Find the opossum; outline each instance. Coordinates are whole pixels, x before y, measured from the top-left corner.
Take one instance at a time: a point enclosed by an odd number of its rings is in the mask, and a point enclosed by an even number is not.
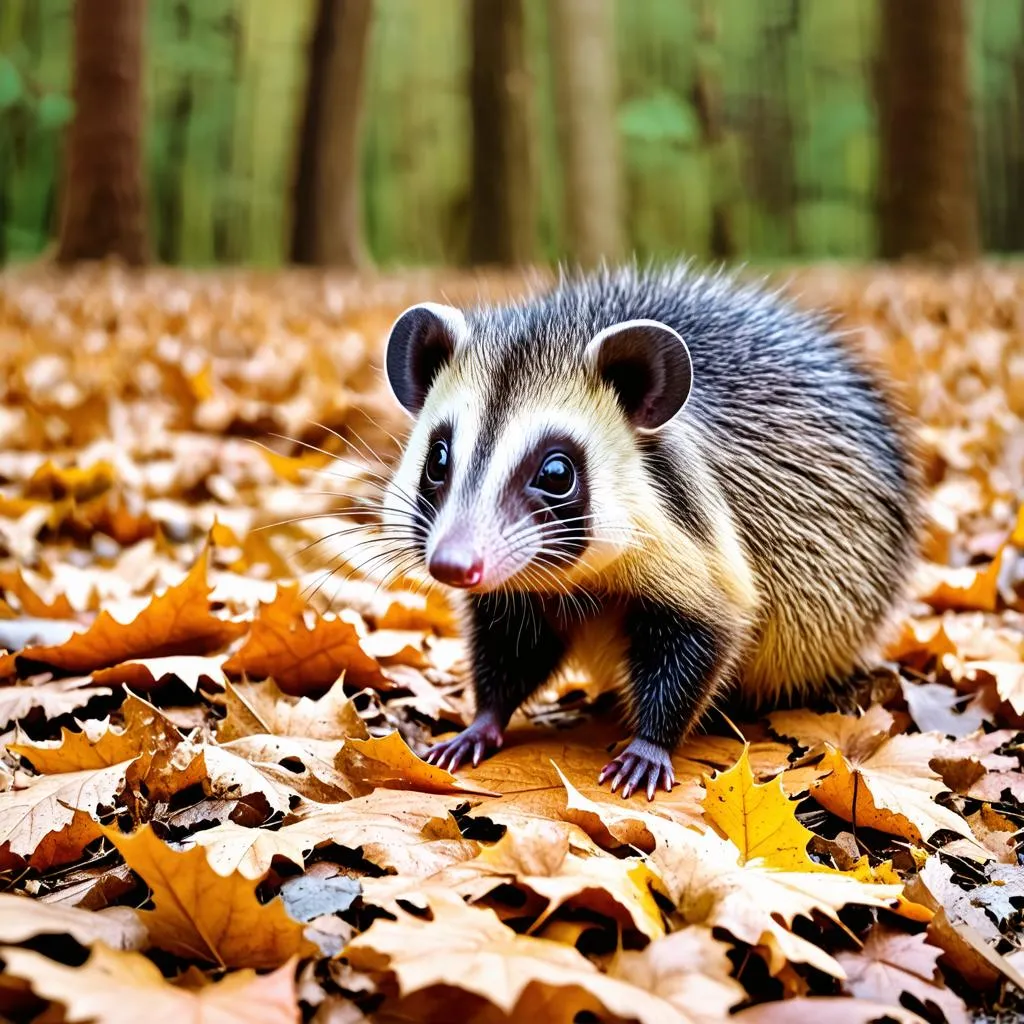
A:
[[[594,674],[621,682],[633,740],[599,774],[624,796],[673,786],[672,750],[730,687],[762,708],[841,689],[866,656],[899,598],[916,552],[920,496],[905,414],[823,314],[801,311],[778,293],[680,265],[661,269],[625,268],[563,274],[552,290],[506,305],[460,309],[427,301],[400,314],[387,340],[386,371],[393,393],[416,421],[384,497],[382,521],[436,580],[459,594],[471,656],[477,718],[460,736],[431,748],[428,759],[453,771],[498,749],[511,714],[569,658],[580,659]]]

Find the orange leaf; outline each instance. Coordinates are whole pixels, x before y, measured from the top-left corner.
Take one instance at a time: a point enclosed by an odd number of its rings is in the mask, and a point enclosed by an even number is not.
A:
[[[307,625],[303,616],[304,606],[299,597],[297,585],[279,586],[277,595],[272,603],[262,605],[259,614],[245,643],[223,666],[226,673],[257,678],[272,677],[283,693],[299,696],[328,689],[344,672],[346,682],[356,686],[386,688],[387,682],[376,660],[362,650],[355,627],[349,622],[339,619],[318,618],[312,628]]]
[[[148,606],[130,623],[120,623],[107,612],[102,612],[87,631],[72,636],[64,643],[52,646],[29,647],[20,652],[18,659],[43,663],[68,672],[86,673],[144,657],[160,657],[178,654],[205,654],[221,649],[246,630],[246,625],[218,618],[211,614],[208,597],[210,590],[207,580],[208,553],[204,550],[184,580],[151,600]]]
[[[0,588],[16,597],[23,614],[35,618],[74,619],[75,611],[65,595],[61,595],[49,602],[36,593],[25,579],[19,567],[15,566],[12,570],[0,570]]]

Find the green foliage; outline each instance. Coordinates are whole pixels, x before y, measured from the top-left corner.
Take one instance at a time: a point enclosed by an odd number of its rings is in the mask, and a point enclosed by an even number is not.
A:
[[[873,82],[878,0],[615,0],[620,135],[629,246],[640,254],[666,258],[683,250],[709,257],[719,225],[729,225],[731,254],[741,258],[870,257],[874,252],[878,154]],[[160,259],[170,262],[280,264],[286,256],[294,151],[306,80],[307,42],[317,0],[151,0],[148,6],[146,164],[154,244]],[[469,190],[468,5],[476,0],[375,0],[364,122],[363,195],[368,246],[383,264],[458,262],[464,260]],[[0,0],[0,237],[0,260],[31,256],[46,248],[54,221],[61,135],[70,118],[71,0]],[[1017,0],[978,0],[968,6],[983,213],[990,244],[1020,247],[1013,216],[1024,216],[1013,191],[1024,163],[1024,144],[1014,118],[1020,110],[1019,57],[1024,40],[1024,5]],[[538,180],[538,256],[551,260],[566,257],[546,0],[525,0]],[[704,124],[708,96],[714,124]]]
[[[14,106],[22,99],[24,90],[21,77],[16,67],[10,58],[0,55],[0,113]]]

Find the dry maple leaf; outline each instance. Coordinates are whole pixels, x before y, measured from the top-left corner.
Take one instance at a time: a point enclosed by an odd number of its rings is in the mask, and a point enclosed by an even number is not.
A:
[[[876,925],[870,932],[860,951],[839,953],[837,958],[847,972],[844,988],[856,998],[899,1004],[905,991],[926,1007],[930,1004],[940,1009],[948,1024],[968,1024],[969,1018],[962,1000],[942,983],[936,963],[943,950],[927,943],[925,935],[907,935]]]
[[[600,804],[585,797],[573,786],[558,767],[553,764],[554,769],[561,780],[566,792],[565,819],[579,826],[599,845],[606,849],[613,850],[626,846],[648,853],[655,847],[655,838],[647,822],[648,815],[635,804],[621,802]]]
[[[745,861],[760,858],[770,867],[785,870],[829,873],[834,868],[813,862],[807,852],[807,845],[815,835],[798,821],[795,814],[797,802],[788,798],[783,789],[780,776],[765,784],[756,784],[745,749],[740,759],[731,769],[706,781],[705,815],[740,851]],[[865,855],[851,871],[845,872],[865,882],[893,885],[902,883],[889,861],[873,866]],[[931,913],[900,896],[895,912],[914,920],[930,920]]]
[[[289,961],[271,974],[259,976],[252,970],[241,970],[197,989],[168,983],[156,966],[139,953],[117,952],[97,943],[88,961],[78,969],[65,966],[31,951],[7,948],[0,950],[10,975],[29,981],[35,994],[63,1005],[67,1021],[101,1021],[105,1024],[137,1024],[140,1020],[173,1021],[178,1024],[297,1024],[301,1019],[294,982],[295,965]]]
[[[122,788],[132,761],[127,760],[101,769],[67,772],[33,778],[23,787],[0,793],[0,851],[6,845],[10,852],[26,859],[39,868],[75,859],[86,845],[102,833],[95,816],[99,807],[111,807]]]
[[[954,610],[971,610],[994,611],[998,603],[998,586],[1005,550],[1003,548],[989,564],[981,568],[967,567],[957,568],[928,564],[921,566],[920,578],[916,586],[917,596],[937,611]]]
[[[262,606],[244,645],[224,665],[224,670],[232,676],[246,675],[252,678],[272,677],[283,692],[297,696],[327,690],[342,674],[350,686],[384,687],[388,685],[377,661],[363,651],[355,625],[342,619],[318,617],[311,628],[304,619],[304,607],[298,599],[298,585],[279,586],[277,596],[271,604]]]
[[[802,997],[765,1003],[743,1010],[728,1019],[737,1024],[821,1024],[826,1021],[830,1024],[878,1024],[883,1021],[894,1021],[900,1024],[925,1024],[921,1017],[899,1006],[859,999],[836,997]]]
[[[365,739],[369,734],[351,699],[345,695],[343,682],[336,682],[328,692],[316,700],[303,697],[296,701],[282,692],[272,680],[264,683],[228,683],[225,693],[226,716],[217,729],[218,741],[223,742],[260,734],[303,737],[333,741],[350,737]]]
[[[342,767],[335,767],[335,761],[342,750],[344,741],[319,740],[300,737],[259,734],[241,737],[219,746],[220,750],[247,761],[269,781],[285,792],[292,792],[312,801],[326,803],[341,801],[364,794],[372,787],[353,777]]]
[[[745,862],[760,858],[774,868],[797,871],[829,870],[813,862],[807,854],[807,845],[814,835],[798,821],[795,814],[796,802],[789,799],[783,790],[780,777],[761,785],[755,782],[746,747],[738,760],[729,770],[719,773],[705,781],[704,816],[727,838],[736,846]]]
[[[69,935],[82,945],[87,947],[99,942],[115,949],[138,949],[147,945],[147,934],[135,910],[127,907],[115,907],[93,912],[72,907],[44,903],[25,896],[5,893],[0,895],[0,945],[20,944],[39,935]]]
[[[346,947],[343,955],[359,970],[394,973],[401,996],[440,986],[470,992],[488,1001],[513,1019],[536,1019],[537,1007],[544,1005],[543,1020],[558,1024],[569,1024],[584,1010],[600,1016],[602,1010],[646,1024],[703,1024],[720,1018],[738,993],[721,981],[722,962],[701,946],[698,951],[681,942],[675,953],[689,951],[700,956],[691,972],[681,963],[670,976],[658,976],[666,961],[654,956],[642,965],[626,961],[622,973],[657,985],[652,991],[603,974],[570,945],[518,934],[500,922],[492,910],[465,906],[459,898],[441,889],[430,889],[427,900],[433,917],[429,920],[400,911],[398,921],[379,920]],[[720,984],[714,986],[698,968],[705,963],[712,965]],[[543,992],[542,1000],[530,998],[527,990],[534,986]],[[703,1006],[696,1000],[710,996],[716,1002]],[[674,959],[671,949],[665,960]],[[534,1008],[530,1017],[526,1005]]]
[[[522,887],[547,901],[547,905],[530,930],[541,927],[561,906],[572,905],[600,913],[655,940],[665,934],[664,919],[652,892],[658,885],[658,878],[642,860],[621,859],[598,853],[580,854],[570,847],[573,826],[564,823],[532,821],[516,832],[509,831],[495,845],[481,849],[476,857],[456,862],[422,882],[432,887],[440,885],[475,902],[503,885]],[[393,908],[393,901],[418,890],[421,885],[414,877],[364,881],[365,901]]]
[[[893,905],[903,889],[898,885],[866,884],[844,873],[778,870],[759,860],[744,864],[740,850],[730,841],[712,833],[700,834],[667,821],[654,825],[658,844],[650,859],[684,922],[724,928],[738,939],[766,949],[771,973],[778,973],[788,961],[808,963],[835,977],[843,977],[843,970],[832,957],[816,945],[788,930],[796,916],[812,917],[815,912],[837,921],[837,912],[849,902],[881,907]]]
[[[407,792],[380,788],[367,795],[334,807],[304,805],[301,819],[282,826],[280,831],[308,845],[307,850],[328,842],[348,849],[359,850],[363,859],[400,877],[425,878],[454,863],[469,859],[479,854],[479,843],[464,838],[451,812],[464,802],[464,797],[418,792],[414,797]]]
[[[145,658],[124,662],[109,668],[96,670],[92,674],[93,682],[126,686],[137,692],[147,692],[164,684],[168,679],[176,678],[195,693],[202,681],[213,687],[224,687],[225,679],[222,667],[226,657],[222,655],[173,655],[163,657]]]
[[[196,848],[180,853],[173,850],[146,825],[129,836],[110,828],[103,832],[117,848],[128,864],[151,887],[154,910],[139,912],[153,945],[182,957],[214,963],[223,967],[244,966],[259,968],[278,967],[292,956],[312,953],[312,947],[303,937],[301,924],[290,918],[279,898],[262,905],[256,898],[253,881],[240,874],[221,876],[210,865],[204,850]]]
[[[664,1000],[685,1019],[708,1024],[726,1019],[731,1008],[748,997],[745,988],[731,976],[732,965],[728,957],[728,946],[712,937],[705,928],[688,927],[651,943],[641,952],[619,950],[608,967],[608,976],[627,982],[656,999]]]
[[[944,738],[935,734],[890,735],[892,716],[877,704],[862,716],[816,713],[808,711],[781,712],[769,716],[773,730],[807,745],[821,744],[825,752],[820,766],[830,771],[811,785],[811,795],[825,808],[853,824],[903,836],[919,845],[939,829],[947,829],[971,840],[970,828],[962,817],[936,802],[935,798],[946,790],[941,778],[930,766],[930,762],[946,745]]]
[[[379,787],[414,790],[432,793],[471,793],[495,795],[455,776],[451,772],[426,763],[412,751],[398,732],[394,731],[381,738],[358,739],[354,738],[347,739],[335,760],[336,767],[350,778],[357,781],[369,790]]]
[[[95,698],[110,696],[112,692],[109,688],[89,686],[89,678],[74,677],[66,679],[47,681],[31,681],[27,684],[0,686],[0,730],[12,722],[28,717],[36,707],[48,718],[56,718],[82,708]]]
[[[317,844],[304,834],[296,834],[283,829],[248,828],[227,820],[210,829],[201,830],[190,837],[190,841],[205,849],[209,864],[218,874],[226,876],[236,872],[244,877],[255,880],[263,878],[269,871],[274,857],[279,856],[301,868],[304,864],[305,854]]]
[[[12,570],[0,570],[0,591],[14,596],[23,615],[40,618],[52,618],[64,620],[74,620],[76,610],[64,595],[59,595],[51,601],[47,601],[36,592],[26,578],[22,569],[16,565]]]
[[[9,749],[28,760],[39,773],[50,774],[99,769],[146,756],[146,766],[135,766],[144,774],[153,753],[172,751],[182,740],[177,728],[154,707],[130,693],[122,705],[121,712],[125,723],[123,728],[112,726],[109,719],[79,721],[80,732],[62,728],[60,740],[35,743],[25,741],[8,745]]]
[[[194,655],[212,652],[222,648],[246,630],[246,625],[221,619],[211,614],[208,597],[207,571],[208,551],[204,550],[184,580],[153,599],[130,623],[117,622],[106,610],[102,612],[88,629],[55,646],[32,646],[20,651],[19,661],[38,662],[69,672],[85,673],[141,658],[151,658],[182,654]]]
[[[596,722],[568,730],[535,727],[509,729],[501,750],[477,767],[461,769],[459,776],[501,796],[477,805],[476,813],[508,827],[518,827],[525,819],[559,820],[566,814],[566,780],[584,798],[598,806],[609,805],[632,816],[653,811],[670,817],[684,824],[702,824],[703,777],[709,772],[706,766],[685,757],[686,745],[673,756],[676,784],[671,793],[658,792],[652,804],[641,793],[626,804],[618,797],[610,800],[608,788],[598,785],[597,778],[608,757],[609,748],[621,737],[621,730],[613,724]]]
[[[158,773],[151,772],[146,780],[150,798],[157,800],[169,800],[177,793],[194,786],[201,786],[205,796],[213,798],[234,799],[260,794],[272,812],[283,812],[289,809],[296,790],[287,784],[288,770],[277,773],[265,771],[265,766],[255,763],[233,751],[211,743],[186,741],[180,743],[169,758],[158,764]]]

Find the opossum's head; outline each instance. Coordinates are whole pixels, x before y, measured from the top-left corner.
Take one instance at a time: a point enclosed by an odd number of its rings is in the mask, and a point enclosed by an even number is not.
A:
[[[600,327],[582,321],[568,329],[533,324],[513,309],[466,314],[452,307],[427,303],[407,309],[394,324],[387,347],[386,368],[393,394],[416,421],[399,467],[384,495],[383,522],[405,553],[418,558],[434,578],[449,586],[484,591],[505,587],[557,592],[577,575],[600,570],[628,546],[642,543],[636,526],[637,504],[648,493],[636,435],[659,430],[680,411],[690,392],[692,369],[687,347],[675,330],[655,321],[637,320]]]

